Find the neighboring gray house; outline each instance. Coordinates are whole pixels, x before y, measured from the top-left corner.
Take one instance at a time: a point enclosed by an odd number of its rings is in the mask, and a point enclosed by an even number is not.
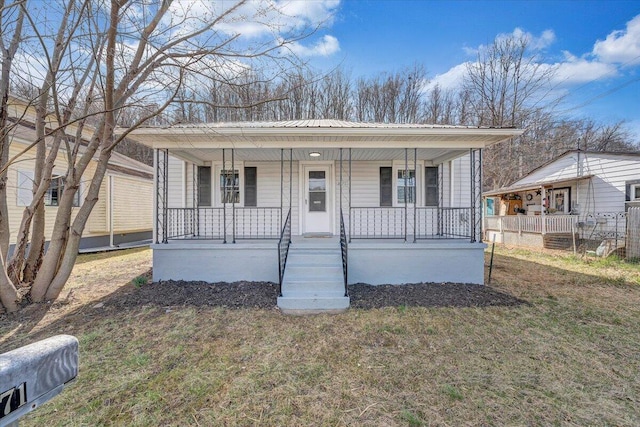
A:
[[[590,241],[597,246],[605,241],[614,249],[623,247],[625,242],[625,212],[631,207],[640,205],[640,152],[620,153],[571,150],[534,170],[508,187],[484,193],[485,216],[484,221],[485,240],[517,245],[557,248],[561,246],[569,247],[573,244],[572,240],[577,237],[580,241]]]
[[[282,284],[278,305],[284,310],[311,309],[342,309],[349,306],[346,283],[395,284],[415,282],[446,282],[483,283],[483,253],[485,246],[481,240],[481,151],[485,147],[520,134],[519,130],[428,125],[356,123],[331,120],[309,120],[305,121],[208,124],[136,129],[129,137],[156,149],[156,222],[153,261],[153,280],[270,281]]]

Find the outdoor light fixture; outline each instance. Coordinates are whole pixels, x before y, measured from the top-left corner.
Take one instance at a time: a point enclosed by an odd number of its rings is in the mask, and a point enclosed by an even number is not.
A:
[[[315,151],[311,152],[309,154],[310,157],[319,157],[322,155],[319,152]]]

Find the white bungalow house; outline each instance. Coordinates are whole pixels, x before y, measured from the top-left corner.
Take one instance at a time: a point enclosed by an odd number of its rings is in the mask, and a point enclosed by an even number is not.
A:
[[[573,246],[576,240],[597,247],[604,242],[613,250],[624,247],[626,235],[626,211],[631,207],[640,206],[640,152],[628,153],[598,152],[571,150],[534,170],[508,187],[484,193],[485,214],[484,223],[485,240],[523,246],[558,248]]]
[[[136,129],[129,137],[156,149],[156,223],[153,250],[153,280],[268,281],[280,284],[278,304],[282,310],[313,309],[345,309],[349,304],[347,283],[394,284],[417,282],[457,282],[483,284],[483,244],[481,240],[481,152],[484,147],[520,134],[520,130],[426,125],[369,124],[329,120],[206,124]]]

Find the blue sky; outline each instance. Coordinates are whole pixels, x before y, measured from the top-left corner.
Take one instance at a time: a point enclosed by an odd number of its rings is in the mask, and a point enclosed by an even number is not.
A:
[[[640,1],[447,1],[325,0],[324,5],[335,12],[334,16],[314,38],[302,42],[299,53],[308,55],[316,67],[327,69],[341,64],[355,76],[376,74],[385,71],[396,71],[417,63],[424,65],[430,78],[444,86],[452,85],[459,77],[466,61],[474,61],[478,46],[490,44],[498,35],[520,31],[529,35],[539,48],[538,52],[544,63],[558,66],[557,83],[560,90],[569,96],[561,108],[574,117],[588,116],[607,122],[625,120],[640,142]],[[309,0],[316,8],[320,0]]]

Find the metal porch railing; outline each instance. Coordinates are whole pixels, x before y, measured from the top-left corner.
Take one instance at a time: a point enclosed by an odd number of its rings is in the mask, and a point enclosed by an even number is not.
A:
[[[418,207],[406,209],[402,207],[351,207],[349,222],[349,239],[403,239],[407,241],[435,239],[470,239],[472,234],[471,208],[467,207]]]
[[[342,260],[345,293],[344,294],[345,297],[348,297],[348,244],[347,240],[348,240],[345,228],[344,217],[343,213],[341,208],[340,213],[340,241]]]
[[[285,271],[289,248],[291,243],[291,209],[289,209],[285,222],[282,229],[278,243],[279,272],[278,296],[282,296],[282,284]]]
[[[233,235],[237,239],[278,239],[280,235],[280,227],[281,209],[277,207],[237,207],[233,210],[227,209],[226,216],[223,207],[201,207],[197,208],[167,208],[167,239],[195,239],[224,240],[226,229],[227,238]]]

